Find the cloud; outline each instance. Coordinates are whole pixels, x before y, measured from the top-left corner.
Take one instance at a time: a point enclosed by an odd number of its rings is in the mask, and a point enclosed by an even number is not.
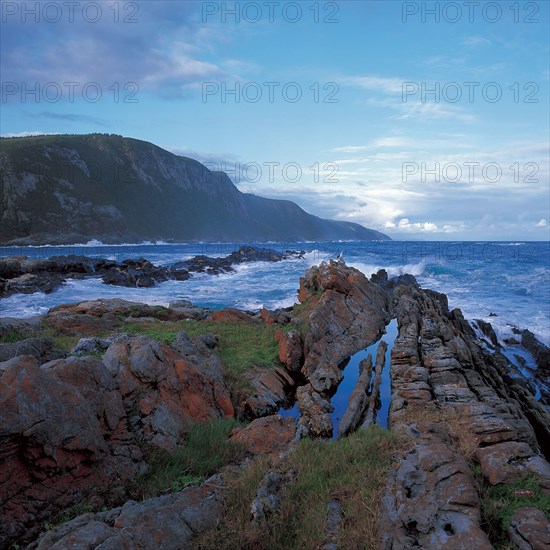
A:
[[[536,227],[546,228],[549,227],[548,221],[547,220],[543,218],[536,224]]]
[[[0,137],[6,138],[23,137],[39,136],[46,135],[58,135],[55,133],[51,133],[39,131],[22,131],[24,132],[12,133],[6,133],[0,134]]]
[[[33,25],[25,24],[18,18],[9,18],[2,26],[2,81],[24,85],[75,82],[82,86],[91,83],[98,83],[105,94],[109,94],[109,88],[118,82],[121,88],[128,83],[136,83],[140,89],[167,98],[186,97],[197,92],[203,81],[240,80],[238,73],[254,72],[258,67],[233,58],[226,58],[216,50],[232,39],[231,28],[221,32],[213,25],[208,27],[200,23],[201,2],[139,2],[139,12],[135,14],[136,23],[114,23],[112,8],[103,7],[103,18],[97,23],[86,22],[78,11],[83,8],[78,4],[72,23],[66,17],[55,23]],[[15,102],[17,95],[8,99]]]
[[[206,165],[211,170],[223,170],[224,168],[229,171],[228,175],[233,179],[231,171],[235,172],[235,169],[238,164],[245,164],[239,160],[239,156],[230,152],[208,152],[200,151],[184,146],[164,146],[162,147],[176,155],[188,157],[198,161]]]
[[[469,47],[486,46],[491,45],[491,41],[486,38],[478,36],[467,36],[462,40],[461,45]]]
[[[71,122],[81,122],[94,124],[100,126],[108,126],[108,122],[105,120],[100,118],[87,115],[66,113],[42,112],[34,114],[27,113],[31,116],[41,118],[46,118],[56,120],[66,121]]]
[[[378,91],[389,94],[397,93],[401,94],[404,80],[396,77],[384,77],[374,76],[351,77],[344,78],[341,83],[366,89]]]
[[[470,123],[476,121],[476,117],[468,112],[462,107],[455,104],[450,104],[439,101],[435,96],[430,95],[422,96],[422,84],[426,85],[429,90],[434,86],[421,79],[404,79],[396,77],[384,77],[369,75],[368,76],[346,77],[341,82],[346,85],[368,90],[379,93],[378,97],[367,97],[364,101],[367,105],[378,107],[385,107],[399,112],[392,119],[399,120],[414,119],[427,121],[436,120],[455,120]],[[387,146],[392,146],[392,139]],[[383,143],[377,146],[385,146]]]

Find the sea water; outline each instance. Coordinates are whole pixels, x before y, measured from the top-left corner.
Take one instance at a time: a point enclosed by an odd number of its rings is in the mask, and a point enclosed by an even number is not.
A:
[[[195,304],[216,309],[230,307],[254,310],[264,307],[272,309],[295,304],[299,279],[308,268],[325,260],[334,259],[342,252],[347,264],[358,268],[368,276],[384,267],[390,276],[411,272],[421,285],[447,294],[450,308],[460,307],[468,320],[479,318],[491,322],[500,341],[512,335],[512,327],[527,328],[546,344],[550,344],[550,242],[423,242],[401,241],[366,242],[240,243],[207,243],[177,244],[155,243],[107,245],[94,241],[85,245],[32,247],[1,247],[0,256],[23,255],[36,258],[75,254],[119,260],[143,257],[158,265],[167,265],[200,254],[218,257],[226,256],[243,244],[273,249],[278,252],[289,250],[304,250],[304,258],[273,262],[259,262],[236,265],[234,272],[219,275],[195,274],[187,281],[168,281],[151,288],[129,288],[106,285],[99,279],[70,280],[54,292],[12,296],[0,300],[0,316],[25,317],[46,313],[49,308],[63,303],[115,297],[157,305],[167,305],[172,300],[189,299]]]

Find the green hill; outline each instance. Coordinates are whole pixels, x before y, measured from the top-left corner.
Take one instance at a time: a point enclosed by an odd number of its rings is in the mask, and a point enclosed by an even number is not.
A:
[[[198,161],[173,154],[148,142],[114,135],[92,134],[5,138],[0,140],[0,168],[1,196],[0,243],[5,244],[69,244],[96,239],[111,243],[127,241],[158,240],[186,241],[203,240],[245,241],[352,240],[388,240],[386,235],[353,223],[325,220],[309,214],[290,201],[268,199],[240,192],[225,173],[210,171]]]

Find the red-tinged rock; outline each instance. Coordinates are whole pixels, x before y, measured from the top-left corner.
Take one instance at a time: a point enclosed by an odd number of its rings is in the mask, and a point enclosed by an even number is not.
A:
[[[115,486],[119,487],[138,473],[143,464],[141,453],[131,440],[124,445],[118,440],[109,440],[109,431],[113,428],[126,438],[126,416],[121,399],[109,373],[102,363],[92,358],[59,360],[39,368],[34,357],[20,356],[2,364],[0,383],[0,439],[3,443],[0,452],[0,473],[1,524],[6,527],[0,535],[0,547],[20,538],[27,539],[37,533],[43,523],[61,510],[72,506],[76,501],[83,502],[98,488],[105,491]]]
[[[296,430],[296,424],[292,418],[284,418],[279,415],[275,415],[257,419],[251,422],[250,424],[243,428],[233,430],[231,440],[236,441],[244,445],[249,452],[255,455],[279,455],[287,451],[289,446],[294,438]]]
[[[268,326],[270,326],[277,322],[277,314],[266,309],[267,308],[262,308],[260,311],[260,316],[264,323]]]
[[[483,475],[492,485],[503,483],[529,473],[536,476],[544,489],[550,490],[550,464],[532,450],[530,446],[523,442],[513,441],[508,441],[477,449],[476,456],[479,461]]]
[[[223,322],[232,323],[243,322],[257,324],[261,321],[255,317],[254,317],[247,313],[242,311],[230,308],[226,308],[226,309],[214,311],[211,316],[213,321],[218,322]]]
[[[103,361],[116,381],[123,399],[124,406],[132,422],[135,433],[152,443],[165,448],[172,449],[179,443],[183,433],[192,421],[204,421],[219,418],[230,418],[235,415],[229,391],[222,378],[220,372],[213,371],[212,363],[202,369],[200,363],[185,359],[176,351],[145,336],[125,336],[114,341],[106,352]],[[138,410],[141,414],[132,418]]]
[[[299,372],[301,368],[303,360],[303,355],[302,340],[300,332],[294,329],[287,332],[277,331],[275,337],[278,342],[278,356],[280,361],[290,372],[295,373]]]

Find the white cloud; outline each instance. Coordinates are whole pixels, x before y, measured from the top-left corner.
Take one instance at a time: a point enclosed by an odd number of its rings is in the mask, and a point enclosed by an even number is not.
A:
[[[478,36],[468,36],[462,40],[461,45],[469,47],[486,46],[491,44],[491,41],[486,38]]]
[[[386,93],[401,93],[404,80],[397,77],[382,77],[371,75],[367,76],[357,77],[349,77],[342,80],[342,84],[347,84],[370,90],[377,90]]]
[[[536,225],[536,227],[539,227],[544,228],[549,227],[549,225],[546,219],[542,218]]]
[[[56,133],[52,133],[39,131],[22,131],[24,132],[14,133],[6,133],[0,134],[0,137],[8,138],[19,137],[28,137],[32,136],[49,135],[57,135]]]

